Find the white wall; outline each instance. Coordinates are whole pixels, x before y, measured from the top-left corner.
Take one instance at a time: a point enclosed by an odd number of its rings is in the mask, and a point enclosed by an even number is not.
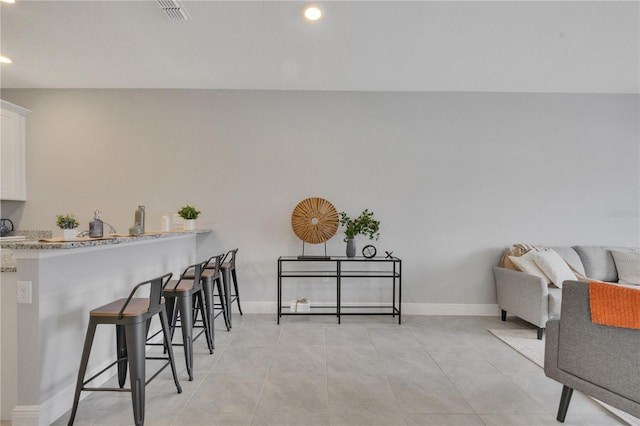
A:
[[[160,215],[191,203],[203,211],[199,225],[212,228],[222,247],[240,247],[239,270],[244,301],[275,301],[277,256],[300,254],[301,244],[290,228],[291,209],[303,198],[321,196],[352,216],[369,207],[381,221],[381,239],[375,243],[380,253],[390,250],[403,259],[404,301],[429,304],[495,304],[495,291],[491,269],[506,246],[519,242],[561,245],[584,244],[640,246],[640,186],[639,97],[635,95],[583,95],[464,93],[388,93],[161,90],[2,90],[2,98],[32,110],[27,126],[28,202],[2,204],[2,217],[10,216],[23,229],[53,229],[56,213],[74,212],[85,229],[96,207],[121,232],[130,227],[137,204],[146,204],[148,229],[159,229]],[[329,254],[344,254],[341,233],[328,242]],[[359,249],[367,242],[361,236]]]

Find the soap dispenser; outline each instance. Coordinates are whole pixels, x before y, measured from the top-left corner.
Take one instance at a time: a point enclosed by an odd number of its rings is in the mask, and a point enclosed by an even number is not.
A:
[[[101,212],[96,209],[94,213],[94,218],[89,224],[89,236],[92,238],[103,238],[103,223],[100,218]]]
[[[141,234],[144,234],[145,230],[145,206],[143,205],[139,205],[135,212],[135,218],[134,222],[140,224]]]

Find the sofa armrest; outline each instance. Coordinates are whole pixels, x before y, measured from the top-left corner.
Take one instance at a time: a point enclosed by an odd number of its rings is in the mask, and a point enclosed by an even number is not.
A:
[[[640,364],[638,356],[640,345],[640,330],[621,328],[601,325],[593,323],[591,317],[589,290],[589,284],[575,281],[566,281],[563,286],[563,299],[559,332],[558,357],[558,368],[562,370],[632,399],[640,404]]]
[[[493,269],[496,286],[498,304],[501,309],[519,317],[535,325],[540,328],[544,328],[548,318],[549,306],[548,298],[549,292],[547,283],[541,278],[533,275],[496,266]]]
[[[556,380],[569,387],[601,400],[636,416],[640,416],[640,362],[638,362],[638,349],[640,345],[640,330],[606,326],[593,323],[591,319],[589,283],[575,281],[567,281],[563,283],[561,317],[547,322],[544,369],[547,376]]]
[[[558,378],[558,345],[560,324],[560,320],[558,318],[549,320],[546,324],[545,347],[544,368],[545,374],[549,377],[554,378]]]

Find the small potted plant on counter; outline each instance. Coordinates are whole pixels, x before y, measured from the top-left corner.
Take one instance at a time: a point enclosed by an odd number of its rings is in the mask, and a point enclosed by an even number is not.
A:
[[[370,240],[377,239],[380,237],[379,230],[380,222],[372,217],[374,213],[365,209],[357,218],[353,219],[348,216],[345,212],[340,212],[340,223],[345,229],[345,238],[343,239],[347,244],[346,253],[348,257],[354,257],[356,249],[355,244],[355,236],[360,234],[368,236]]]
[[[79,225],[79,223],[72,213],[65,215],[57,215],[56,219],[56,223],[58,227],[62,229],[62,239],[65,241],[72,241],[76,239],[77,233],[77,228]]]
[[[196,209],[196,208],[189,205],[186,205],[179,210],[178,213],[179,216],[184,219],[184,223],[183,230],[195,230],[195,220],[197,219],[201,212]]]

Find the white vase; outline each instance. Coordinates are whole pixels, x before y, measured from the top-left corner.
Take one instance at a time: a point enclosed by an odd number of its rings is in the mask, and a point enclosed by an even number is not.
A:
[[[183,226],[183,230],[188,231],[196,230],[195,229],[195,224],[196,220],[194,219],[185,219],[184,222]]]
[[[75,228],[73,229],[62,229],[62,239],[65,241],[72,241],[76,240],[77,236],[77,229]]]

